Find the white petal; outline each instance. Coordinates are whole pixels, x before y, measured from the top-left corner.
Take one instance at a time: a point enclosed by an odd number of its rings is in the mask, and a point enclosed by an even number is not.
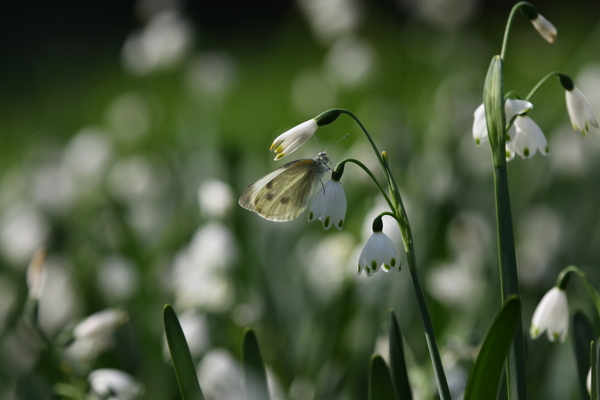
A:
[[[585,137],[590,125],[598,127],[598,123],[594,115],[593,110],[587,99],[577,87],[574,87],[572,91],[566,91],[565,95],[568,113],[570,118],[573,129],[581,132]]]
[[[557,35],[557,31],[553,24],[540,14],[538,14],[537,18],[531,21],[533,25],[543,38],[550,43],[553,43],[555,40]]]
[[[533,109],[533,105],[529,101],[516,99],[507,99],[505,103],[505,114],[507,123],[515,116],[529,111]]]
[[[317,122],[313,119],[311,119],[290,129],[277,137],[271,146],[270,150],[278,154],[275,159],[275,161],[293,152],[298,148],[315,133],[318,128]]]
[[[530,332],[532,338],[536,338],[546,330],[549,340],[554,342],[558,337],[561,341],[565,340],[568,329],[569,314],[568,309],[568,303],[566,293],[558,287],[554,287],[545,294],[535,311],[532,319]]]
[[[486,124],[485,112],[483,103],[474,111],[474,121],[472,130],[474,139],[478,145],[488,140],[488,134]]]

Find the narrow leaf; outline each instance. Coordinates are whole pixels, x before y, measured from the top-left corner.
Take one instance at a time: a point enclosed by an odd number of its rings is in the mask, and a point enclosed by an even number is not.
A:
[[[495,399],[497,395],[500,379],[504,365],[516,332],[520,322],[521,308],[521,303],[517,296],[510,296],[500,312],[495,319],[485,338],[468,380],[463,400]]]
[[[586,383],[588,373],[590,369],[590,344],[594,339],[594,331],[591,323],[584,314],[578,311],[573,315],[573,332],[572,337],[578,373],[578,381],[580,389],[581,397],[584,400],[588,400],[590,399]]]
[[[372,358],[369,382],[370,389],[369,387],[370,400],[389,400],[398,399],[393,386],[389,368],[383,359],[380,355],[376,355]]]
[[[389,351],[390,367],[392,382],[393,384],[399,399],[408,400],[412,400],[412,394],[406,366],[401,332],[395,315],[393,311],[390,311],[389,318]]]
[[[255,334],[252,329],[247,328],[243,336],[243,359],[247,398],[249,400],[269,400],[269,394],[265,367],[263,361]]]
[[[190,353],[189,348],[179,321],[172,307],[169,304],[165,305],[163,314],[166,337],[174,368],[181,394],[183,400],[204,400],[199,384],[194,364]]]

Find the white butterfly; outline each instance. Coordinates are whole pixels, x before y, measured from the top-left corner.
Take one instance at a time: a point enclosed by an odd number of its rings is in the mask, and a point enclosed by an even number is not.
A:
[[[301,159],[287,163],[259,180],[248,186],[242,194],[238,202],[243,207],[258,214],[263,218],[274,221],[288,221],[296,218],[307,208],[309,200],[320,179],[329,169],[327,165],[330,162],[325,152],[321,152],[313,159]]]

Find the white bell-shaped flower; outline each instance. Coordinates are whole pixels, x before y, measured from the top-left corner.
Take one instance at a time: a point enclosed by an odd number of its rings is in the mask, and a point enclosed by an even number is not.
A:
[[[567,297],[565,291],[558,287],[554,287],[546,293],[537,307],[533,315],[530,330],[531,339],[536,339],[546,330],[549,341],[555,341],[558,339],[563,343],[567,334],[569,322],[569,311]]]
[[[557,30],[552,23],[540,14],[538,14],[536,18],[531,21],[534,27],[547,42],[552,43],[556,40],[557,34]]]
[[[479,145],[484,142],[488,141],[488,133],[486,123],[484,104],[482,104],[474,111],[474,121],[472,130],[474,139],[477,145]],[[529,102],[524,100],[511,99],[507,99],[505,103],[505,113],[506,121],[509,122],[517,115],[530,111],[534,106]],[[516,133],[516,128],[512,124],[507,134],[507,142],[510,142],[514,137]]]
[[[270,151],[274,151],[277,155],[274,160],[278,160],[290,154],[300,147],[305,142],[311,137],[312,137],[318,128],[317,120],[311,119],[290,129],[277,137],[274,141],[270,148]]]
[[[342,229],[344,222],[345,215],[347,207],[347,203],[344,191],[339,180],[330,179],[323,187],[318,190],[310,208],[309,217],[309,222],[316,220],[321,220],[325,229],[329,229],[333,225],[340,230]]]
[[[358,275],[361,275],[363,270],[370,276],[379,270],[383,265],[383,269],[386,273],[397,266],[400,271],[400,258],[396,247],[391,239],[380,230],[374,229],[373,233],[368,240],[360,254],[358,266]]]
[[[598,123],[596,119],[592,108],[586,97],[583,94],[576,86],[571,90],[566,90],[565,95],[567,108],[573,129],[580,132],[586,138],[590,125],[598,128]]]
[[[519,154],[524,159],[529,159],[539,150],[542,155],[546,156],[549,154],[548,147],[548,143],[542,131],[536,123],[529,117],[525,115],[526,116],[517,116],[513,124],[516,132],[514,138],[506,144],[507,161],[513,160],[515,154]]]

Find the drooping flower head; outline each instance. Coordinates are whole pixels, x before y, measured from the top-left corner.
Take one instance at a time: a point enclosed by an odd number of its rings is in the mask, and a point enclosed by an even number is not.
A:
[[[524,159],[531,158],[539,150],[541,154],[548,155],[548,143],[543,133],[537,124],[526,114],[533,109],[533,105],[528,101],[516,99],[507,99],[505,103],[505,108],[506,122],[513,122],[506,134],[506,157],[508,161],[512,160],[517,153]],[[483,104],[476,109],[474,114],[473,133],[473,137],[478,145],[488,140],[488,133],[486,125],[486,118]]]
[[[567,297],[564,290],[555,286],[545,294],[534,312],[530,329],[530,334],[532,339],[536,339],[546,330],[549,341],[555,341],[558,339],[563,343],[567,335],[569,320],[569,313]]]
[[[547,42],[552,43],[556,40],[557,34],[557,30],[554,25],[538,12],[536,8],[532,5],[528,3],[521,4],[521,10],[524,16],[529,19],[534,27],[538,32]]]
[[[388,272],[397,266],[400,271],[400,258],[396,247],[391,239],[382,232],[383,226],[381,217],[377,217],[373,223],[373,232],[364,247],[359,257],[358,272],[360,276],[363,270],[370,276],[379,271],[382,266],[384,271]]]
[[[274,160],[278,160],[292,153],[313,136],[318,128],[335,121],[342,111],[338,109],[331,109],[320,114],[316,117],[306,121],[292,128],[278,136],[271,145],[270,150],[275,152],[277,154]]]
[[[309,217],[309,222],[316,220],[321,220],[323,224],[324,229],[329,229],[332,225],[341,230],[343,226],[347,207],[347,203],[344,191],[340,181],[340,175],[334,172],[331,179],[318,190],[310,208]]]
[[[583,136],[586,137],[591,125],[597,128],[599,127],[598,123],[591,106],[588,100],[578,88],[574,86],[572,79],[568,76],[563,74],[559,74],[559,78],[562,85],[565,89],[565,98],[568,112],[573,129],[577,131],[580,131]]]

